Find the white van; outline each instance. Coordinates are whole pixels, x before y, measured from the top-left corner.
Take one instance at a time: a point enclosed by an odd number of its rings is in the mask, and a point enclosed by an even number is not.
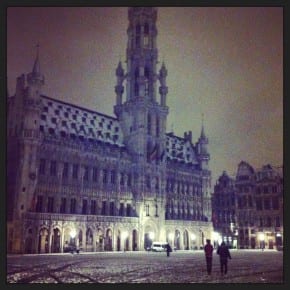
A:
[[[158,252],[166,251],[166,246],[169,244],[166,242],[153,242],[151,246],[151,251]]]

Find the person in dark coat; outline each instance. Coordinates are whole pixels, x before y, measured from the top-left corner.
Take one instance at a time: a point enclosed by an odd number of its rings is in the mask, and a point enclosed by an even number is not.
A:
[[[213,246],[211,244],[209,239],[207,239],[206,242],[206,244],[204,248],[205,255],[207,268],[207,273],[210,274],[211,274],[212,267],[213,251]]]
[[[172,249],[170,245],[168,243],[166,246],[167,257],[168,257],[170,256],[170,252],[172,252]]]
[[[231,259],[231,256],[228,248],[225,244],[223,241],[219,247],[218,246],[217,253],[220,257],[220,265],[221,273],[223,274],[227,274],[227,265],[228,259]]]

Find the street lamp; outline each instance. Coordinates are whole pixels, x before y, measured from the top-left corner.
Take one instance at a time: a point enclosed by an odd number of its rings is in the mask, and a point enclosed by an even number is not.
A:
[[[155,236],[154,232],[149,232],[149,237],[151,240],[152,242]]]

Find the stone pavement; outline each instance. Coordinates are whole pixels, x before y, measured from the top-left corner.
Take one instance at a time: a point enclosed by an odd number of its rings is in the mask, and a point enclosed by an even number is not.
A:
[[[214,251],[213,268],[212,275],[207,275],[204,255],[203,251],[179,251],[171,253],[170,257],[166,257],[166,253],[140,252],[111,252],[70,254],[14,255],[7,255],[7,283],[279,283],[283,283],[283,252],[279,252],[275,250],[262,251],[258,250],[231,250],[232,260],[229,260],[227,275],[221,275],[219,265],[219,257]]]

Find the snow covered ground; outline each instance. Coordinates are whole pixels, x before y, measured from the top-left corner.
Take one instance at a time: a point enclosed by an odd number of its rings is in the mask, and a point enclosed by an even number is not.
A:
[[[59,254],[29,255],[7,255],[7,283],[276,283],[280,284],[284,282],[283,271],[283,252],[279,252],[275,250],[231,250],[232,259],[228,262],[228,274],[224,275],[220,275],[219,260],[219,256],[214,252],[213,267],[212,275],[207,275],[204,254],[202,251],[179,251],[171,253],[170,257],[166,257],[166,253],[140,252],[105,252],[101,253]]]

